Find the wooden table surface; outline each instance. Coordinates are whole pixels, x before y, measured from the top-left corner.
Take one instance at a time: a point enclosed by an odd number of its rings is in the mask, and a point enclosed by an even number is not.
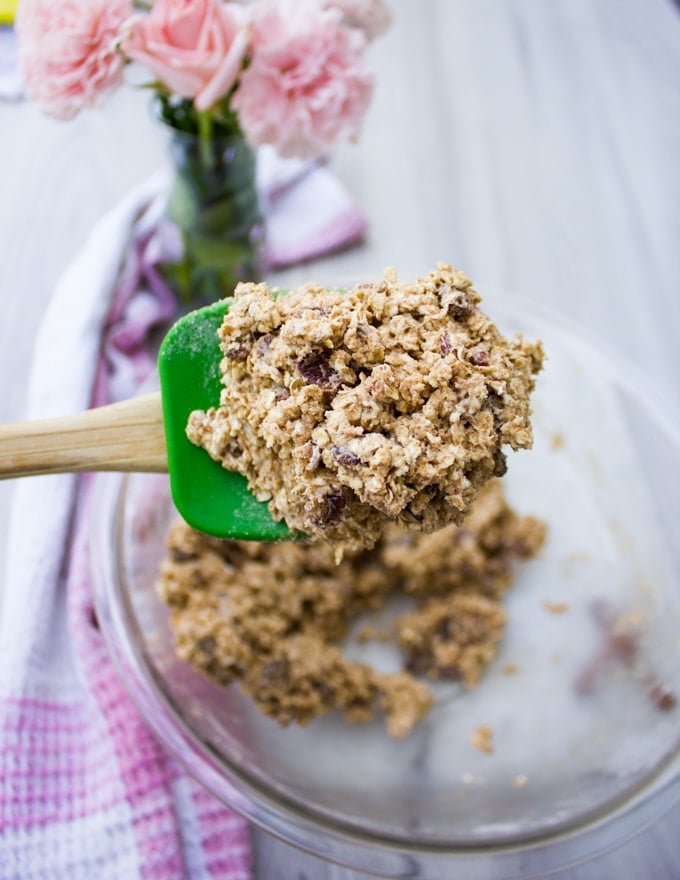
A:
[[[548,306],[585,325],[592,336],[620,352],[653,379],[671,412],[680,406],[680,9],[670,0],[393,0],[395,26],[370,52],[380,82],[360,144],[340,149],[332,164],[370,218],[370,236],[364,247],[276,276],[278,282],[375,274],[391,264],[406,278],[427,271],[440,259],[462,267],[479,286],[508,290]],[[4,316],[0,324],[0,422],[20,419],[36,327],[58,276],[82,246],[92,223],[164,160],[161,140],[148,116],[145,94],[120,91],[104,108],[65,124],[49,121],[27,102],[0,103],[0,299]],[[592,865],[556,875],[564,880],[643,880],[680,878],[680,807],[650,829]],[[256,832],[257,877],[261,880],[347,880],[363,876],[298,853]],[[0,535],[4,535],[12,483],[0,486]]]

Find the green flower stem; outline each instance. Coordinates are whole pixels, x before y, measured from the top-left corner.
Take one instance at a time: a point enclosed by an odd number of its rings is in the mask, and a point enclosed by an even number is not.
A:
[[[198,111],[197,114],[199,141],[199,146],[201,161],[203,165],[206,169],[210,169],[213,164],[212,140],[213,130],[213,122],[212,115],[207,111]]]

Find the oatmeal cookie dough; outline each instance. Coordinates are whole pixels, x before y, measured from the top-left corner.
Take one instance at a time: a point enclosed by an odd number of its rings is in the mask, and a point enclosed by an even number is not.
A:
[[[383,545],[383,562],[405,592],[416,596],[447,595],[460,591],[490,598],[500,598],[509,586],[513,576],[511,563],[514,558],[526,559],[535,555],[544,542],[546,530],[544,522],[532,516],[518,516],[505,500],[501,480],[491,480],[480,492],[468,516],[458,528],[451,528],[424,535],[391,526],[386,530]]]
[[[466,275],[443,263],[428,276],[412,284],[400,283],[389,273],[383,282],[360,285],[345,293],[308,285],[278,297],[263,284],[241,284],[219,333],[224,387],[218,407],[191,414],[187,436],[226,468],[244,474],[256,498],[267,502],[275,520],[285,520],[292,529],[348,547],[372,547],[389,521],[427,533],[463,519],[482,484],[507,469],[502,447],[527,448],[532,444],[529,398],[544,357],[540,343],[505,338],[478,307],[480,299]]]
[[[337,708],[351,721],[366,721],[382,712],[391,735],[406,736],[432,703],[430,687],[416,676],[458,680],[473,688],[494,655],[506,622],[500,598],[511,582],[513,561],[536,553],[542,542],[545,528],[533,517],[519,517],[506,503],[499,480],[492,480],[482,491],[463,528],[451,525],[432,536],[391,528],[371,550],[350,550],[338,565],[331,544],[292,542],[281,543],[225,542],[199,534],[178,520],[168,536],[168,553],[161,570],[158,591],[171,610],[171,623],[178,655],[224,686],[237,680],[261,710],[282,724],[306,722]],[[397,620],[393,639],[403,649],[405,670],[386,675],[342,656],[341,643],[360,614],[380,609],[394,593],[412,594],[415,608]]]

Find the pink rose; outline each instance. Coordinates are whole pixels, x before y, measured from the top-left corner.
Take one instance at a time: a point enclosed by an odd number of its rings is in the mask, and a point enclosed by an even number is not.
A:
[[[240,73],[248,39],[245,9],[234,3],[225,3],[220,0],[156,0],[149,14],[136,16],[131,20],[122,44],[123,53],[150,69],[164,86],[182,97],[193,98],[197,110],[207,110],[230,90]]]
[[[121,83],[124,61],[115,48],[121,26],[132,10],[130,0],[22,0],[17,9],[16,24],[19,41],[20,64],[28,96],[39,104],[44,111],[60,119],[70,119],[85,107],[92,107],[101,96]]]
[[[344,22],[349,26],[358,28],[363,31],[368,40],[372,40],[381,35],[388,29],[392,19],[391,11],[385,0],[323,0],[323,5],[327,8],[336,8],[342,13]]]
[[[281,155],[308,157],[319,155],[344,137],[356,138],[372,93],[373,79],[362,63],[366,40],[360,31],[343,26],[341,13],[334,9],[324,10],[318,2],[299,0],[287,3],[264,0],[252,6],[253,24],[250,62],[232,99],[232,107],[238,113],[241,126],[248,140],[255,145],[272,143]]]

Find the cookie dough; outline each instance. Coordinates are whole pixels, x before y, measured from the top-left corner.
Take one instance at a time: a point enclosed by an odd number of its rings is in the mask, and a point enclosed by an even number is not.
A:
[[[158,592],[171,609],[171,623],[178,656],[225,686],[237,680],[261,710],[283,724],[305,722],[338,708],[352,721],[367,721],[382,712],[391,735],[406,736],[432,703],[431,690],[422,678],[459,680],[473,688],[494,655],[507,619],[500,600],[511,581],[514,560],[535,554],[544,539],[544,526],[533,517],[520,517],[507,505],[499,479],[490,481],[483,489],[463,527],[451,525],[432,536],[392,528],[372,548],[349,551],[338,565],[331,544],[294,542],[279,543],[224,542],[199,534],[179,520],[169,532],[167,556],[161,570]],[[367,665],[344,658],[341,645],[359,615],[379,609],[396,593],[413,596],[414,608],[397,620],[392,639],[404,650],[404,670],[393,674],[379,673]]]
[[[507,469],[502,447],[525,448],[532,446],[529,398],[544,357],[540,343],[504,338],[478,306],[481,299],[463,273],[445,264],[413,284],[399,283],[391,273],[382,282],[360,285],[347,292],[329,291],[310,284],[279,297],[264,284],[241,284],[219,333],[224,387],[218,407],[191,413],[187,436],[226,468],[244,474],[255,497],[268,504],[274,518],[307,535],[349,548],[372,547],[389,521],[426,533],[462,521],[481,486]]]

